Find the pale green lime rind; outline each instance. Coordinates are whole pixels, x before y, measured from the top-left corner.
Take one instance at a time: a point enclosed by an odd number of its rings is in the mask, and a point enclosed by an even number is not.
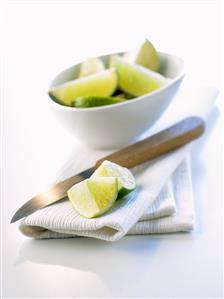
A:
[[[133,175],[130,170],[126,168],[112,162],[105,160],[96,170],[92,175],[91,178],[104,177],[116,177],[118,181],[118,197],[120,198],[126,195],[132,191],[136,188],[136,184],[135,179]]]
[[[139,65],[132,63],[127,62],[123,59],[116,55],[111,57],[110,63],[110,67],[115,67],[117,71],[118,77],[118,85],[121,90],[134,96],[140,96],[149,93],[158,89],[167,84],[168,84],[168,80],[160,74],[152,71]]]
[[[90,58],[88,59],[82,63],[80,69],[79,78],[91,75],[100,71],[101,71],[105,70],[105,66],[103,62],[100,58]]]
[[[122,102],[126,101],[125,99],[117,97],[78,97],[72,104],[73,107],[80,108],[88,108],[101,106],[117,104]]]
[[[87,218],[92,218],[103,214],[107,212],[113,205],[117,198],[118,190],[117,179],[113,177],[102,178],[98,178],[88,179],[81,182],[75,185],[68,190],[67,194],[70,201],[77,212],[81,215]]]
[[[138,64],[151,70],[155,72],[159,70],[160,64],[160,56],[154,46],[150,41],[146,40],[144,42],[135,49],[128,52],[123,55],[124,59],[129,62]]]
[[[117,87],[117,74],[115,68],[110,68],[112,69],[105,70],[89,76],[70,81],[58,86],[52,88],[49,92],[49,94],[52,98],[65,105],[71,106],[73,101],[77,98],[81,96],[109,96],[113,94]]]

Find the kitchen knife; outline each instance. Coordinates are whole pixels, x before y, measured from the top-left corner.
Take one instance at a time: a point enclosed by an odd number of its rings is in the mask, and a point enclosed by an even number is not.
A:
[[[187,118],[164,130],[150,137],[129,146],[98,160],[94,166],[67,179],[54,185],[47,191],[34,197],[24,204],[14,215],[11,221],[11,223],[31,214],[39,209],[47,206],[67,197],[67,191],[75,184],[91,176],[91,175],[95,170],[104,160],[108,160],[128,168],[131,168],[169,152],[182,146],[199,137],[203,134],[205,127],[204,121],[201,118],[194,116]]]

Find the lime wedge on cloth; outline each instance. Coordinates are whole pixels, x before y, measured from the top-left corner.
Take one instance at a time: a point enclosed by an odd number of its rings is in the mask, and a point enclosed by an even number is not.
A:
[[[117,86],[117,76],[115,68],[110,68],[112,69],[105,70],[92,75],[67,82],[58,86],[54,87],[49,91],[49,95],[54,99],[65,105],[71,106],[74,101],[77,97],[84,96],[110,96],[115,90]]]
[[[146,68],[136,64],[127,62],[118,55],[112,55],[110,61],[110,66],[115,67],[117,71],[118,77],[118,86],[121,90],[130,94],[134,96],[140,96],[146,94],[155,90],[163,86],[169,82],[165,77],[158,73],[152,71]]]
[[[97,58],[89,58],[81,64],[79,78],[91,75],[92,74],[96,73],[105,69],[105,67],[101,59]]]
[[[119,191],[118,197],[120,198],[126,195],[135,189],[136,187],[135,179],[130,170],[126,168],[112,162],[106,160],[102,162],[102,163],[95,171],[92,175],[91,178],[104,177],[113,177],[117,178],[118,182],[118,193]]]
[[[91,178],[83,181],[75,185],[68,190],[67,194],[70,201],[74,207],[77,212],[81,215],[87,218],[92,218],[101,215],[110,209],[112,205],[113,205],[117,198],[118,192],[118,188],[117,179],[114,177],[100,177],[98,178]]]

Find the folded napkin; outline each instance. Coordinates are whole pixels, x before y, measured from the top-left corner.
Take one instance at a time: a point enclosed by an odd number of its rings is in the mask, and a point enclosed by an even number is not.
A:
[[[194,213],[191,182],[189,158],[188,157],[191,145],[187,145],[179,149],[152,161],[144,164],[133,169],[138,186],[136,190],[121,200],[117,201],[113,208],[106,214],[93,219],[87,219],[79,215],[74,209],[69,201],[63,201],[37,211],[21,221],[20,229],[23,234],[39,239],[44,238],[63,238],[81,236],[92,237],[109,241],[115,241],[127,234],[136,234],[165,233],[192,230],[194,225]],[[81,146],[77,148],[62,169],[60,174],[55,181],[59,181],[90,166],[99,158],[107,154],[101,151],[92,151]],[[198,114],[203,117],[206,118],[213,105],[214,100],[217,95],[217,91],[213,89],[202,89],[197,97],[197,108],[190,110],[189,114]],[[168,117],[171,124],[181,115],[173,113]],[[159,129],[164,125],[160,120],[161,125]]]

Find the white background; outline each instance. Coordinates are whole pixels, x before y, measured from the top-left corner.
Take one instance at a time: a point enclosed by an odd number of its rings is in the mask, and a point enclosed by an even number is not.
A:
[[[183,58],[186,66],[187,80],[195,84],[221,86],[221,35],[221,1],[6,1],[1,10],[1,20],[4,30],[1,35],[1,46],[4,56],[1,62],[1,80],[3,104],[2,122],[3,128],[3,190],[2,195],[3,253],[2,257],[3,273],[3,297],[156,297],[190,298],[195,297],[221,297],[222,282],[221,247],[221,186],[222,180],[221,157],[221,139],[224,134],[221,130],[220,111],[216,108],[209,119],[207,133],[198,144],[199,155],[193,154],[193,179],[197,220],[197,226],[192,234],[186,234],[128,237],[114,244],[89,239],[32,241],[27,239],[18,232],[18,224],[10,225],[9,221],[17,208],[33,195],[44,189],[77,143],[55,120],[49,109],[47,92],[50,81],[61,70],[87,57],[129,49],[148,37],[159,50],[177,55]]]

